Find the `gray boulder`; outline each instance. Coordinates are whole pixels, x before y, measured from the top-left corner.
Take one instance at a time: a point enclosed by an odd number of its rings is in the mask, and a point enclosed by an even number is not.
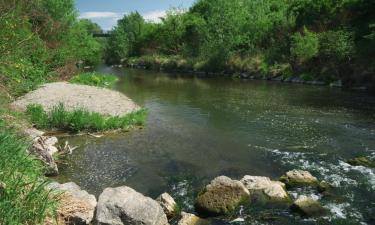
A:
[[[60,222],[64,224],[71,225],[86,225],[91,224],[93,219],[95,210],[97,203],[96,199],[94,195],[90,195],[87,191],[82,190],[79,186],[72,182],[63,184],[60,184],[56,182],[49,184],[48,188],[53,191],[51,193],[56,193],[59,200],[59,204],[57,210]]]
[[[207,220],[199,218],[199,217],[193,214],[182,212],[181,214],[181,218],[178,223],[178,225],[207,225],[210,223]]]
[[[280,178],[280,181],[284,183],[289,187],[298,186],[318,186],[319,184],[318,179],[311,174],[310,172],[301,170],[293,170],[289,171],[284,175]]]
[[[259,200],[267,202],[289,202],[291,201],[289,196],[285,189],[285,185],[281,182],[277,181],[271,181],[270,178],[266,177],[256,176],[252,176],[246,175],[245,177],[240,180],[249,191],[253,200]]]
[[[114,188],[106,188],[100,196],[98,202],[96,219],[98,225],[167,225],[168,223],[167,217],[158,202],[137,192],[131,188],[124,186],[120,187]]]
[[[240,203],[250,198],[250,194],[248,190],[240,181],[234,180],[224,176],[221,176],[216,178],[208,185],[205,188],[197,197],[195,206],[198,212],[209,215],[221,215],[229,213],[235,209]]]
[[[321,205],[320,203],[316,201],[311,198],[305,196],[301,196],[293,203],[292,208],[293,210],[299,213],[303,216],[308,217],[317,217],[326,215],[328,212],[328,210],[322,206]]]
[[[172,196],[171,196],[167,193],[163,193],[155,200],[160,204],[168,218],[172,218],[177,212],[177,204],[173,198]]]

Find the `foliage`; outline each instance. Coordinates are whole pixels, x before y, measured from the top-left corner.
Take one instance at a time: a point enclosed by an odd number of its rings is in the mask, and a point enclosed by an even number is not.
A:
[[[72,111],[67,111],[62,103],[58,105],[54,107],[50,112],[46,112],[40,105],[28,105],[26,113],[30,118],[31,122],[39,129],[50,129],[54,128],[66,131],[74,132],[87,131],[94,131],[94,132],[120,129],[123,130],[128,129],[134,126],[144,126],[146,115],[145,109],[130,113],[124,116],[105,116],[98,113],[88,111],[84,109],[79,109]]]
[[[296,58],[299,62],[304,62],[318,55],[319,51],[319,39],[317,35],[311,32],[304,28],[304,32],[302,36],[299,32],[291,36],[291,56]]]
[[[56,203],[56,199],[51,198],[50,194],[45,188],[47,184],[47,180],[43,176],[43,167],[38,160],[28,156],[27,152],[28,144],[13,131],[5,125],[3,121],[0,121],[0,208],[0,224],[18,225],[21,224],[43,224],[47,215],[51,215]]]
[[[189,10],[176,9],[170,10],[160,23],[155,24],[144,20],[136,13],[125,16],[112,31],[111,43],[107,49],[107,57],[118,63],[126,61],[130,58],[151,56],[156,55],[173,59],[177,57],[189,61],[190,69],[220,72],[224,71],[258,73],[268,73],[274,71],[279,71],[278,65],[293,65],[287,69],[287,74],[310,74],[314,78],[325,80],[330,79],[342,79],[351,84],[357,79],[359,70],[375,79],[374,70],[375,66],[372,59],[375,55],[374,23],[375,19],[375,2],[358,0],[290,0],[197,0]],[[127,37],[132,34],[131,38]]]
[[[101,87],[110,87],[114,85],[114,84],[118,79],[116,76],[107,74],[102,74],[94,72],[90,73],[82,73],[75,76],[69,81],[72,83],[74,83],[87,85]]]
[[[1,1],[0,7],[0,83],[14,95],[18,96],[37,87],[39,85],[47,80],[52,79],[61,73],[65,65],[74,65],[80,62],[91,65],[97,64],[101,59],[102,46],[97,40],[93,38],[91,33],[93,25],[85,20],[78,20],[73,0],[19,0],[17,1]]]

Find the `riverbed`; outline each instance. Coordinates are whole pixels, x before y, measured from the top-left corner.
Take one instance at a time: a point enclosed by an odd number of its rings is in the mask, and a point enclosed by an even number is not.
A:
[[[331,215],[319,220],[320,224],[370,224],[375,221],[375,177],[373,169],[349,166],[345,161],[358,156],[365,156],[375,160],[375,98],[365,93],[347,92],[334,88],[266,81],[243,80],[239,79],[199,77],[190,75],[108,67],[99,70],[115,74],[120,78],[114,89],[125,94],[148,111],[148,119],[144,128],[97,138],[89,136],[80,136],[68,138],[69,144],[80,147],[64,161],[66,165],[60,165],[61,174],[57,179],[61,181],[73,181],[89,192],[98,196],[105,187],[126,185],[153,198],[166,191],[176,198],[184,210],[193,212],[193,200],[199,190],[212,179],[220,175],[226,175],[232,178],[240,179],[245,175],[268,176],[276,180],[289,169],[304,169],[309,171],[320,180],[325,180],[335,186],[333,196],[326,197],[308,190],[296,190],[289,192],[293,196],[302,193],[314,197],[331,210]],[[215,223],[226,223],[238,217],[246,220],[240,224],[315,224],[316,220],[307,220],[296,217],[286,209],[262,209],[245,207],[230,217],[221,219]],[[258,216],[260,211],[267,214],[267,218]]]

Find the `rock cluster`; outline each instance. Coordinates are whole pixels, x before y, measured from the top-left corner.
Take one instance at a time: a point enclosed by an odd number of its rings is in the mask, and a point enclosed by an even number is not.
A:
[[[63,192],[58,212],[63,224],[73,224],[84,225],[88,224],[107,225],[169,225],[169,222],[175,223],[179,225],[207,225],[211,223],[207,220],[201,218],[196,215],[184,212],[179,213],[178,207],[173,197],[166,193],[161,194],[156,200],[149,198],[129,187],[125,186],[113,188],[106,188],[99,197],[97,203],[95,197],[80,189],[76,184],[72,183],[62,184],[54,183],[48,186],[50,189]],[[257,204],[258,199],[270,204],[279,203],[286,203],[286,206],[305,217],[317,217],[326,215],[328,210],[315,200],[305,196],[300,196],[293,202],[286,189],[292,185],[307,185],[316,188],[321,186],[316,178],[306,171],[297,170],[293,170],[286,173],[281,180],[285,181],[286,184],[279,181],[274,181],[267,177],[245,175],[240,181],[225,176],[221,176],[214,179],[199,193],[196,199],[195,208],[198,213],[204,216],[215,216],[228,214],[232,212],[242,203],[251,204]],[[242,217],[232,221],[243,221]],[[94,220],[94,212],[96,209],[96,215]],[[324,183],[327,188],[328,183]]]

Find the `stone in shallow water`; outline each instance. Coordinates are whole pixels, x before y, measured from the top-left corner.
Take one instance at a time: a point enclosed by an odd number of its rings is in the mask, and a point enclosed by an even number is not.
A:
[[[287,185],[288,187],[299,186],[317,186],[319,183],[317,178],[311,175],[311,173],[307,171],[301,170],[293,170],[289,171],[284,175],[280,178],[280,182],[281,181]]]
[[[208,215],[221,215],[226,214],[232,211],[242,202],[250,198],[250,194],[246,187],[239,181],[230,179],[230,178],[224,176],[220,176],[211,181],[199,195],[196,200],[195,206],[198,212]]]
[[[375,168],[375,163],[371,161],[371,160],[365,157],[356,157],[358,158],[351,159],[347,161],[350,165],[355,166],[362,166],[371,168]]]
[[[168,218],[172,218],[177,212],[176,213],[177,208],[177,204],[173,198],[172,196],[171,196],[167,193],[163,193],[155,200],[160,204]]]
[[[292,208],[293,210],[299,213],[303,216],[310,217],[317,217],[326,215],[328,212],[328,210],[322,206],[319,202],[316,201],[311,198],[305,196],[301,196],[293,203]]]
[[[178,223],[178,225],[208,225],[209,223],[208,221],[200,218],[193,214],[182,212],[181,214],[181,218]]]
[[[257,200],[259,197],[261,201],[262,200],[273,202],[289,202],[290,198],[288,194],[285,190],[285,184],[278,181],[271,181],[270,178],[266,177],[256,176],[252,176],[246,175],[245,177],[241,179],[241,181],[250,192],[253,200]]]
[[[90,194],[83,190],[76,184],[72,182],[63,184],[60,184],[56,182],[49,184],[48,188],[53,191],[58,193],[59,205],[57,211],[59,215],[59,219],[63,224],[70,225],[86,225],[91,224],[92,220],[93,220],[95,208],[97,203],[95,196]]]
[[[99,197],[97,208],[97,213],[96,217],[98,225],[167,225],[168,223],[167,217],[158,202],[137,192],[130,187],[122,186],[123,187],[111,188],[106,188]]]

